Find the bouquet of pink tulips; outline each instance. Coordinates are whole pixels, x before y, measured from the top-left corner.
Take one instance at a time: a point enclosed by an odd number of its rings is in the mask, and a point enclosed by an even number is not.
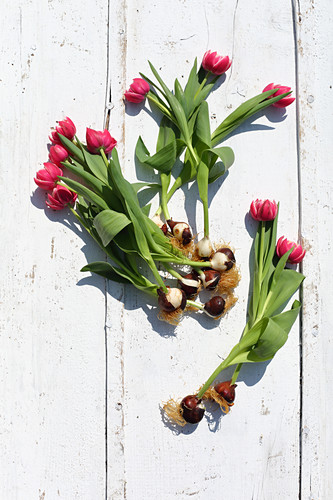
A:
[[[227,245],[216,245],[210,240],[208,201],[209,184],[213,183],[231,167],[235,158],[230,146],[219,146],[228,135],[254,114],[271,105],[281,107],[289,106],[293,101],[289,87],[270,84],[260,93],[245,102],[223,120],[215,130],[211,131],[207,97],[222,74],[231,67],[231,60],[208,50],[199,69],[195,60],[184,89],[176,78],[173,90],[169,89],[153,65],[149,62],[154,80],[144,75],[134,80],[124,97],[132,106],[144,102],[146,97],[161,115],[155,153],[151,155],[140,135],[136,145],[136,156],[139,161],[159,173],[160,183],[128,182],[123,175],[116,149],[117,142],[108,130],[98,131],[87,128],[85,145],[77,138],[75,125],[69,117],[61,121],[49,137],[52,143],[48,160],[35,176],[36,185],[48,192],[46,203],[49,209],[58,210],[68,208],[107,256],[109,260],[89,263],[82,270],[96,273],[110,280],[131,285],[155,297],[160,309],[159,317],[175,325],[184,311],[201,311],[216,319],[224,315],[236,301],[234,290],[240,280],[233,249]],[[200,400],[215,399],[226,412],[233,402],[235,395],[235,383],[242,363],[263,361],[271,358],[284,343],[300,309],[300,303],[295,301],[290,311],[283,313],[277,311],[300,286],[303,276],[295,271],[284,269],[286,262],[300,262],[304,255],[302,248],[283,238],[278,241],[277,256],[275,250],[277,218],[277,205],[273,202],[256,200],[251,206],[251,215],[260,222],[255,244],[256,254],[252,296],[248,313],[249,317],[241,339],[225,360],[196,394],[187,397],[180,403],[170,400],[165,406],[166,415],[181,425],[198,422],[205,412]],[[195,243],[188,222],[173,220],[169,212],[169,203],[176,190],[193,180],[197,182],[204,215],[204,238]],[[143,188],[160,193],[160,205],[152,218],[149,217],[151,205],[141,203],[138,194]],[[232,381],[219,383],[214,389],[210,387],[220,371],[233,364],[237,366]],[[202,287],[212,292],[212,297],[205,304],[196,299]],[[175,163],[181,159],[182,165],[181,172],[170,185]],[[171,276],[171,284],[165,280]]]

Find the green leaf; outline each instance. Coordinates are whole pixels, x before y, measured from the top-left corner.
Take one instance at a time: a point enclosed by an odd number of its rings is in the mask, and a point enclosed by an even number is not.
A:
[[[77,146],[71,141],[64,136],[60,134],[58,134],[59,137],[64,147],[82,164],[84,164],[84,157],[82,152],[80,148]]]
[[[198,138],[209,148],[211,147],[211,137],[210,126],[209,111],[208,104],[205,100],[200,104],[195,127],[195,133]]]
[[[156,151],[158,151],[168,144],[174,142],[176,139],[176,135],[174,130],[174,126],[173,123],[166,117],[164,115],[161,121],[159,129],[159,133],[156,146]]]
[[[210,169],[209,173],[208,182],[209,184],[215,182],[217,179],[225,174],[226,170],[222,162],[218,162]]]
[[[104,182],[108,182],[108,177],[107,168],[101,155],[99,154],[92,154],[86,150],[84,146],[78,141],[85,160],[87,166],[94,176],[95,175],[98,179]]]
[[[234,162],[235,157],[234,153],[231,147],[221,147],[217,148],[214,148],[204,151],[202,160],[203,159],[211,168],[219,157],[223,163],[226,171],[231,167]]]
[[[101,212],[95,217],[94,221],[94,225],[101,239],[104,246],[107,246],[114,237],[131,222],[125,214],[121,213],[109,209]]]
[[[101,261],[95,261],[97,262],[90,263],[85,266],[81,269],[81,272],[91,272],[99,275],[110,280],[115,281],[121,283],[128,283],[129,280],[119,275],[115,270],[116,268],[107,262]]]
[[[177,122],[177,125],[182,133],[186,143],[190,140],[187,124],[187,119],[183,108],[175,96],[171,92],[161,78],[159,74],[150,61],[149,63],[150,67],[154,75],[157,79],[161,86],[163,90],[167,100],[172,110]]]
[[[206,203],[208,202],[208,183],[209,169],[207,165],[202,161],[201,161],[198,167],[197,176],[197,181],[199,193],[201,200]]]
[[[280,274],[274,285],[270,289],[264,307],[264,314],[267,316],[271,316],[283,306],[297,290],[301,284],[305,277],[300,273],[290,269],[284,269]]]
[[[161,185],[156,183],[137,182],[131,184],[135,192],[138,193],[141,189],[146,188],[153,189],[157,191],[158,190],[161,188]]]
[[[176,141],[171,142],[162,148],[155,154],[151,157],[140,135],[138,139],[136,146],[136,156],[140,162],[162,172],[166,173],[170,172],[176,160],[176,151],[177,153]]]

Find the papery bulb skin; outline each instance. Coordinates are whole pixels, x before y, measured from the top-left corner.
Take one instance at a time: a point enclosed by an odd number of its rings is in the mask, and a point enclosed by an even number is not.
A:
[[[235,390],[237,386],[237,384],[231,384],[231,380],[230,380],[218,384],[214,387],[215,391],[221,396],[225,399],[229,406],[231,406],[234,402],[236,394],[235,395]]]
[[[202,62],[202,66],[205,70],[210,72],[216,75],[220,75],[226,72],[230,67],[233,61],[227,56],[221,56],[216,53],[218,52],[213,52],[210,50],[204,54]]]
[[[56,165],[60,168],[62,166],[62,162],[64,162],[69,156],[69,154],[67,150],[61,145],[55,144],[57,145],[51,146],[49,153],[49,158],[50,162],[55,164]]]
[[[49,138],[53,144],[62,144],[58,134],[60,134],[72,141],[76,133],[76,128],[72,120],[68,117],[67,116],[64,120],[60,121],[58,126],[56,127],[56,131],[51,132],[51,136]]]
[[[213,247],[211,242],[209,238],[208,237],[204,237],[198,242],[196,247],[198,255],[203,258],[209,258],[213,252]]]
[[[221,275],[219,271],[212,269],[207,269],[209,270],[204,270],[202,271],[203,275],[201,273],[200,277],[204,287],[208,290],[214,290],[218,284],[221,277]]]
[[[234,254],[231,250],[231,249],[227,247],[223,247],[216,251],[211,260],[211,267],[216,270],[221,272],[226,271],[231,269],[236,261],[235,258]]]
[[[279,258],[280,258],[291,249],[294,247],[294,249],[291,253],[289,257],[287,262],[291,264],[296,264],[300,263],[303,259],[305,255],[306,251],[302,246],[294,242],[289,240],[282,235],[277,241],[276,252]]]
[[[58,185],[53,189],[52,194],[48,194],[48,201],[46,201],[46,205],[50,208],[54,210],[61,210],[65,208],[69,205],[73,205],[77,198],[77,194],[71,191],[67,188],[63,186]]]
[[[127,101],[134,103],[138,103],[143,102],[145,98],[147,93],[149,92],[150,88],[149,84],[143,79],[141,78],[135,78],[130,86],[129,90],[124,93],[124,96]]]
[[[183,245],[186,245],[190,243],[192,239],[192,235],[188,224],[184,222],[178,222],[174,221],[170,218],[167,222],[170,228],[172,233],[175,238],[183,243]]]
[[[86,140],[88,151],[94,154],[98,154],[102,148],[104,150],[105,154],[109,154],[117,144],[117,141],[111,136],[110,132],[106,129],[103,131],[98,131],[88,128],[86,130]]]
[[[257,199],[251,203],[250,209],[250,213],[253,219],[260,221],[271,221],[275,219],[278,211],[278,207],[275,201],[271,201],[267,199],[265,200],[261,200]]]
[[[291,90],[291,88],[287,86],[279,85],[274,85],[274,83],[270,83],[264,88],[262,92],[265,92],[270,90],[277,89],[275,93],[268,97],[268,99],[279,96],[280,95],[284,93],[292,91]],[[275,107],[280,108],[284,108],[288,106],[294,102],[296,98],[288,96],[287,96],[272,104]]]
[[[225,300],[220,296],[215,296],[207,302],[205,303],[204,310],[209,316],[213,317],[217,317],[224,313],[225,305]]]
[[[203,417],[205,412],[205,408],[201,402],[201,399],[199,399],[194,395],[188,395],[181,401],[182,415],[186,422],[193,424],[197,424],[201,421]]]
[[[35,183],[41,188],[45,190],[53,190],[57,184],[58,180],[58,176],[62,176],[63,172],[58,166],[54,164],[49,162],[44,162],[44,168],[40,170],[36,173],[36,177],[34,179]]]
[[[166,223],[165,222],[164,224],[159,215],[155,215],[152,219],[152,220],[162,231],[162,232],[166,235],[168,231]]]
[[[165,293],[162,288],[157,290],[159,307],[167,312],[172,312],[179,308],[182,310],[184,310],[186,306],[186,295],[184,291],[180,289],[167,287],[169,293]]]
[[[190,298],[194,296],[198,293],[200,286],[200,281],[199,281],[197,273],[194,271],[184,276],[183,276],[182,280],[178,281],[179,285],[181,288],[185,293],[187,298]]]

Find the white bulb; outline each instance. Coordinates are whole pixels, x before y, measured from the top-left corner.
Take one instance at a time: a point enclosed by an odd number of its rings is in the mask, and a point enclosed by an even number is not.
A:
[[[206,258],[210,256],[213,250],[213,248],[210,239],[207,237],[205,237],[199,241],[197,245],[198,256],[202,257]]]

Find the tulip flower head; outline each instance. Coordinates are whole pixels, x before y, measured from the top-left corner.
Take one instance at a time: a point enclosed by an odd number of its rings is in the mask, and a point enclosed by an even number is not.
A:
[[[294,247],[294,249],[289,256],[288,261],[291,264],[296,264],[300,263],[303,259],[305,255],[306,251],[302,246],[294,242],[289,240],[282,235],[277,242],[276,253],[280,259],[283,255]]]
[[[263,89],[263,93],[269,90],[277,89],[278,90],[267,99],[269,99],[291,91],[291,88],[287,86],[277,85],[272,84],[274,83],[270,83]],[[287,96],[272,104],[274,106],[279,108],[283,108],[293,103],[295,99],[294,97]]]
[[[207,71],[216,75],[220,75],[226,72],[230,67],[233,61],[227,56],[221,56],[216,53],[218,52],[212,52],[209,50],[204,54],[202,62],[202,67]]]
[[[63,162],[68,158],[69,154],[68,152],[62,145],[56,144],[50,148],[49,157],[50,162],[53,163],[59,167],[61,167],[62,162]]]
[[[65,120],[63,120],[59,122],[59,126],[56,127],[56,131],[52,132],[50,137],[49,138],[52,143],[55,144],[61,145],[62,144],[58,134],[60,134],[72,141],[76,133],[76,128],[74,124],[70,118],[66,116]]]
[[[250,209],[250,213],[253,219],[260,221],[269,221],[274,220],[277,214],[278,210],[277,205],[275,201],[265,200],[261,200],[257,199],[251,203]]]
[[[124,93],[124,96],[127,101],[135,103],[139,103],[143,101],[144,100],[147,93],[149,92],[150,88],[149,84],[143,79],[141,78],[135,78],[130,86],[129,90]]]
[[[109,154],[116,145],[117,141],[111,136],[109,131],[106,129],[102,132],[103,131],[98,131],[88,128],[86,130],[86,140],[88,149],[91,153],[98,154],[102,148],[104,150],[105,154]]]
[[[48,201],[46,201],[47,206],[54,210],[61,210],[65,208],[69,204],[73,205],[77,198],[77,194],[71,191],[67,188],[63,186],[58,185],[53,189],[52,194],[48,194]]]
[[[35,183],[41,188],[45,190],[51,190],[55,188],[58,180],[58,176],[62,176],[63,174],[62,170],[56,165],[49,162],[44,163],[44,168],[40,170],[36,173],[36,177],[34,179]]]

